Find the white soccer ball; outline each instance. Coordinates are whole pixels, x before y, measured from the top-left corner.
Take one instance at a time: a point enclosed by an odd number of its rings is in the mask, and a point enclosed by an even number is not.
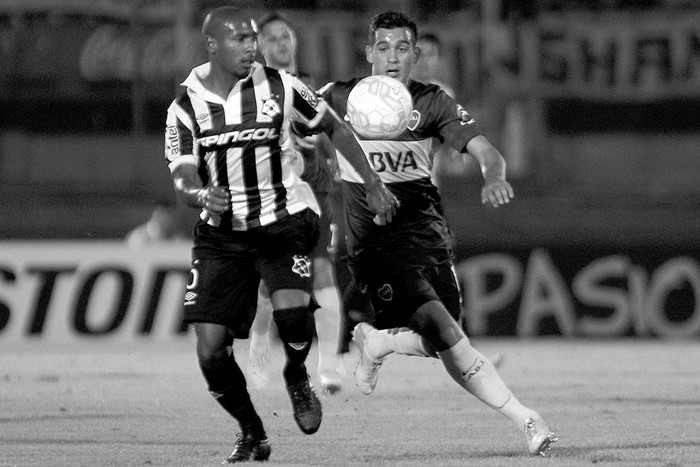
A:
[[[369,139],[393,139],[406,129],[413,110],[413,104],[411,95],[407,88],[399,81],[388,76],[380,75],[373,75],[360,80],[349,93],[347,104],[347,116],[352,127],[360,136]]]

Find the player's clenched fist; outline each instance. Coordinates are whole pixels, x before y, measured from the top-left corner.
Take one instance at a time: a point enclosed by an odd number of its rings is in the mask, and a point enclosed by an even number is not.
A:
[[[199,195],[199,200],[202,207],[212,214],[220,214],[230,209],[230,194],[228,190],[221,187],[213,186],[208,186],[201,189]]]
[[[384,225],[391,222],[392,218],[400,204],[397,199],[378,178],[372,182],[366,184],[366,198],[369,209],[375,214],[373,221],[378,225]]]

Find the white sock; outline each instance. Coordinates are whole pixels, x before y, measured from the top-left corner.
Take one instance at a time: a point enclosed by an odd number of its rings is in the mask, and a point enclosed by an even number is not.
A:
[[[370,352],[380,358],[393,352],[402,355],[413,356],[430,357],[437,358],[437,354],[429,350],[430,347],[420,335],[409,329],[405,328],[393,328],[395,329],[377,330],[372,336],[371,348]]]
[[[318,339],[318,354],[319,352],[318,367],[319,371],[323,369],[328,369],[335,370],[338,364],[337,360],[337,356],[340,325],[340,309],[341,303],[339,293],[335,287],[328,287],[314,291],[314,297],[321,308],[315,310],[314,317]]]
[[[479,352],[471,346],[468,339],[464,337],[452,347],[438,354],[448,372],[453,379],[470,393],[486,404],[512,420],[521,430],[526,419],[534,414],[534,411],[522,405],[509,390],[493,365]]]

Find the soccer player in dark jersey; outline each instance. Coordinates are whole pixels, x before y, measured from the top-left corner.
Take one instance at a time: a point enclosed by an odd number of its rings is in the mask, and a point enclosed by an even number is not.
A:
[[[512,188],[505,178],[505,161],[499,152],[491,145],[467,111],[436,85],[422,83],[409,79],[413,65],[421,54],[416,46],[417,28],[415,22],[401,12],[390,12],[378,14],[371,22],[366,58],[372,66],[372,74],[389,76],[404,82],[413,97],[414,109],[409,127],[394,140],[374,140],[358,137],[368,159],[400,203],[392,222],[385,225],[374,224],[365,199],[365,187],[342,153],[339,158],[346,215],[346,236],[353,273],[360,286],[370,297],[374,313],[373,326],[367,323],[357,324],[354,338],[361,355],[356,371],[356,381],[366,394],[374,388],[379,367],[386,355],[400,347],[407,354],[438,356],[449,374],[458,384],[486,404],[512,420],[524,433],[531,454],[541,455],[556,439],[539,413],[520,403],[505,384],[492,363],[473,347],[456,319],[461,311],[458,285],[454,273],[449,230],[439,208],[439,194],[431,179],[434,138],[474,157],[480,165],[485,182],[481,192],[481,201],[497,207],[509,202],[513,196]],[[319,91],[338,115],[346,115],[347,96],[359,79],[330,83]],[[400,332],[398,328],[408,328],[414,332]]]
[[[283,373],[297,426],[306,434],[316,433],[321,423],[321,404],[311,388],[305,364],[313,333],[310,254],[318,233],[318,207],[308,187],[291,171],[289,125],[296,119],[328,133],[334,143],[351,161],[366,182],[370,216],[392,216],[398,203],[368,163],[351,132],[306,85],[294,77],[256,63],[257,33],[254,21],[242,10],[232,7],[219,7],[208,13],[201,27],[209,62],[194,68],[183,84],[187,89],[172,102],[167,113],[165,154],[179,200],[186,205],[202,209],[201,220],[195,228],[191,271],[185,295],[184,319],[195,327],[197,359],[211,395],[239,424],[242,432],[228,462],[264,460],[270,456],[270,445],[261,420],[246,389],[246,380],[232,353],[231,338],[247,338],[256,307],[258,287],[262,278],[270,291],[274,317],[287,358]]]
[[[334,394],[342,388],[342,381],[337,371],[339,363],[337,354],[340,322],[340,295],[336,285],[334,270],[336,239],[333,235],[334,222],[330,198],[334,183],[328,159],[316,155],[316,141],[320,135],[295,134],[293,140],[300,157],[295,161],[300,173],[300,178],[310,186],[320,207],[319,239],[310,256],[313,270],[313,295],[319,306],[313,313],[317,335],[318,359],[317,374],[321,389],[325,394]],[[317,88],[310,75],[298,72],[296,64],[296,38],[295,33],[286,18],[275,12],[264,15],[258,22],[260,50],[267,66],[293,74],[312,89]],[[251,328],[251,339],[247,371],[249,381],[260,387],[266,385],[268,370],[269,333],[271,321],[271,311],[265,287],[261,285],[261,292],[258,302],[258,310]]]

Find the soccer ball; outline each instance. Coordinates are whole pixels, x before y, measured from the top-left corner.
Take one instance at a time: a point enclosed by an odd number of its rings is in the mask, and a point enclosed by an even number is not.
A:
[[[350,92],[347,101],[347,117],[353,129],[361,136],[368,139],[393,139],[406,129],[410,119],[413,108],[413,104],[411,95],[407,88],[399,81],[388,76],[380,75],[367,76],[358,82]]]

